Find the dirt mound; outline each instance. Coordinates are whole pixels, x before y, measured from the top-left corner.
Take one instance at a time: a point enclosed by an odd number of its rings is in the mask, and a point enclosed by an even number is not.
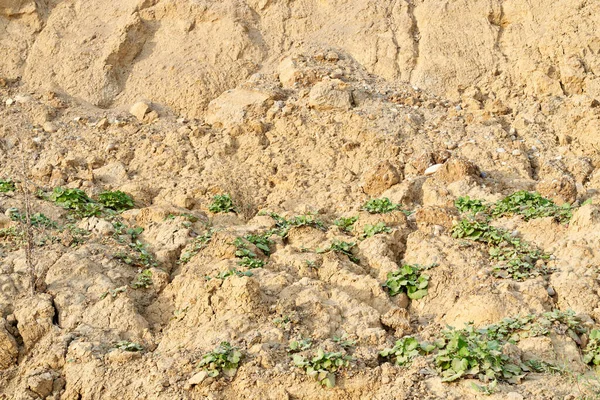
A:
[[[0,399],[232,399],[441,399],[461,398],[562,399],[589,398],[599,393],[600,333],[598,125],[600,120],[597,31],[600,9],[594,2],[536,0],[526,6],[499,1],[326,1],[156,1],[88,2],[0,0],[0,67]]]

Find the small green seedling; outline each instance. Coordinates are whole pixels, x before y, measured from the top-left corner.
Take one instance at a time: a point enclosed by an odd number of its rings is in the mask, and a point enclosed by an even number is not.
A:
[[[332,339],[333,341],[342,347],[342,348],[347,349],[356,345],[356,340],[352,340],[348,338],[347,334],[343,334],[342,336],[334,336]]]
[[[358,216],[355,216],[351,217],[341,217],[335,220],[334,223],[341,231],[346,232],[351,232],[353,228],[353,226],[356,222],[358,220]]]
[[[391,229],[383,222],[380,222],[374,225],[366,225],[364,228],[364,232],[361,236],[362,239],[373,237],[375,235],[383,233],[390,233]]]
[[[338,240],[334,240],[328,248],[322,249],[317,249],[317,253],[323,253],[327,252],[332,251],[346,255],[351,261],[358,264],[360,260],[352,253],[352,248],[357,244],[353,242],[346,242]]]
[[[335,386],[336,380],[336,373],[349,366],[352,358],[341,353],[337,352],[326,352],[322,349],[318,349],[317,354],[311,359],[307,359],[299,354],[293,355],[293,361],[296,366],[305,370],[308,376],[314,379],[324,386],[331,388]]]
[[[257,254],[252,251],[248,247],[244,238],[239,237],[232,243],[236,248],[235,254],[236,258],[239,258],[238,265],[246,267],[250,269],[258,268],[262,268],[265,262],[258,258]]]
[[[144,350],[143,346],[137,343],[132,342],[128,341],[118,341],[114,346],[114,348],[120,349],[124,351],[133,352],[139,352]]]
[[[236,373],[243,355],[241,351],[236,347],[232,347],[230,343],[226,342],[221,342],[221,344],[213,351],[204,355],[198,365],[201,368],[206,371],[209,377],[217,377],[222,374],[227,377],[233,377]]]
[[[366,211],[372,214],[380,214],[389,213],[396,210],[400,208],[400,204],[395,204],[390,201],[389,198],[382,198],[380,199],[372,199],[368,201],[363,205],[362,210]]]
[[[213,213],[223,213],[236,212],[236,208],[233,203],[232,197],[228,194],[224,194],[220,195],[215,195],[212,202],[209,207],[209,211]]]
[[[559,221],[564,223],[569,221],[572,216],[572,207],[567,203],[563,206],[557,206],[552,200],[542,197],[539,193],[524,191],[518,191],[495,203],[491,208],[491,215],[496,218],[504,216],[517,214],[523,216],[525,220],[546,217],[554,217]]]
[[[261,235],[252,235],[250,234],[245,236],[245,239],[256,246],[259,249],[267,256],[270,256],[271,252],[270,247],[273,243],[269,238],[271,236],[271,232],[267,232]]]
[[[146,269],[139,273],[136,278],[130,285],[133,289],[139,289],[143,288],[146,289],[153,285],[152,277],[152,273],[150,269]]]
[[[132,197],[121,191],[106,191],[98,195],[98,202],[106,207],[115,211],[120,212],[134,208],[135,205]]]
[[[15,183],[11,180],[9,179],[7,180],[0,180],[0,192],[3,193],[12,192],[16,191],[16,187]]]
[[[220,273],[215,276],[216,279],[219,279],[224,280],[231,276],[244,277],[250,277],[254,274],[250,271],[245,271],[243,272],[238,270],[234,268],[231,269],[227,270]],[[208,277],[208,281],[212,278]]]
[[[463,196],[465,197],[460,197],[456,199],[455,203],[455,207],[462,213],[470,213],[475,214],[479,212],[485,211],[489,208],[480,200],[476,199],[472,199],[468,196]]]
[[[179,262],[181,264],[186,264],[204,248],[211,241],[214,230],[210,229],[203,234],[196,237],[186,251],[181,254]]]
[[[312,339],[310,338],[302,338],[300,339],[291,341],[288,348],[288,352],[292,353],[304,351],[310,349],[312,346]]]
[[[415,337],[407,336],[395,342],[395,345],[391,348],[387,348],[379,352],[380,356],[385,359],[388,359],[398,366],[405,366],[410,364],[412,360],[420,355],[428,354],[437,348],[435,345],[426,343],[420,343]]]
[[[584,355],[583,359],[584,363],[589,364],[596,366],[600,366],[600,330],[594,328],[589,335],[589,340],[587,345],[583,353]]]
[[[428,293],[429,276],[421,273],[421,267],[414,265],[403,265],[399,270],[388,273],[386,282],[383,286],[388,289],[390,296],[395,296],[401,293],[406,293],[409,298],[414,300],[422,298]]]

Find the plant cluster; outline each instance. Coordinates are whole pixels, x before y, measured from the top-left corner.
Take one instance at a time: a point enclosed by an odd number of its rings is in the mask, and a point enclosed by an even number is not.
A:
[[[209,211],[213,213],[223,213],[236,212],[236,208],[230,195],[228,194],[223,194],[221,195],[215,195],[212,202],[209,206]]]
[[[130,285],[133,289],[146,289],[153,285],[152,275],[152,271],[149,269],[145,269],[138,274],[134,280]]]
[[[305,226],[314,228],[319,229],[325,231],[326,229],[324,223],[313,215],[309,214],[295,216],[289,219],[287,219],[275,213],[268,213],[269,216],[274,219],[276,225],[275,229],[269,231],[269,234],[276,234],[284,238],[288,236],[289,230],[293,227],[301,227]]]
[[[588,343],[586,347],[583,352],[583,363],[590,364],[596,366],[600,366],[600,330],[594,329],[589,333]]]
[[[354,216],[350,217],[341,217],[335,220],[334,223],[341,231],[346,232],[351,232],[353,228],[353,226],[356,222],[358,220],[358,216]]]
[[[134,208],[135,205],[132,197],[121,191],[106,191],[99,194],[98,197],[98,202],[105,207],[113,210],[119,212],[125,211]]]
[[[247,267],[248,269],[261,268],[264,266],[264,261],[258,258],[257,254],[248,248],[247,242],[245,238],[237,237],[233,243],[236,248],[235,254],[236,258],[239,258],[238,265]]]
[[[471,199],[467,196],[458,198],[455,202],[455,205],[460,212],[475,214],[479,212],[484,212],[488,214],[493,218],[499,218],[505,216],[518,215],[522,215],[526,221],[532,219],[546,217],[553,217],[561,223],[566,223],[571,219],[573,210],[572,206],[567,203],[562,206],[556,205],[552,200],[545,198],[538,193],[521,190],[514,193],[494,203],[487,204],[480,200]]]
[[[518,238],[514,237],[508,232],[502,229],[491,226],[484,222],[480,222],[469,219],[463,219],[452,228],[452,237],[460,239],[467,239],[473,241],[483,243],[489,246],[489,253],[491,258],[500,262],[494,268],[496,275],[500,277],[510,277],[516,280],[522,280],[540,275],[547,272],[545,267],[541,268],[536,267],[537,260],[545,260],[550,257]]]
[[[345,368],[349,367],[352,358],[344,355],[340,352],[326,352],[322,349],[318,349],[316,355],[309,359],[307,359],[301,355],[297,354],[293,355],[293,361],[296,366],[305,370],[306,374],[317,381],[322,385],[331,388],[335,386],[336,378],[336,373]]]
[[[206,371],[209,377],[217,377],[222,374],[227,377],[233,377],[236,373],[243,355],[238,348],[231,346],[231,344],[227,342],[222,342],[215,350],[204,355],[198,364],[199,367]]]
[[[420,355],[425,355],[435,350],[436,346],[428,343],[420,343],[415,337],[407,336],[395,342],[395,345],[391,348],[387,348],[379,352],[379,356],[390,361],[399,366],[405,366],[411,363],[413,359]]]
[[[380,222],[374,225],[367,225],[364,227],[364,231],[362,235],[361,234],[361,239],[372,237],[377,234],[384,233],[389,233],[391,232],[391,228],[389,228],[384,222]]]
[[[258,249],[262,251],[265,256],[270,256],[271,252],[270,247],[273,242],[269,239],[272,233],[271,232],[267,232],[261,235],[259,234],[255,235],[249,234],[244,237],[247,241],[255,245]]]
[[[214,232],[211,228],[203,234],[196,237],[192,242],[189,249],[182,253],[180,257],[179,264],[186,264],[204,248],[210,241]]]
[[[3,193],[12,192],[16,191],[16,187],[15,183],[11,180],[10,179],[4,180],[0,180],[0,193]]]
[[[419,266],[404,264],[399,270],[388,273],[386,282],[383,286],[387,289],[390,296],[395,296],[401,293],[406,293],[409,298],[414,300],[422,298],[428,293],[429,276],[422,273],[423,268]]]
[[[295,340],[291,341],[288,348],[288,352],[292,353],[304,351],[310,349],[312,345],[312,339],[310,338],[302,338]]]
[[[214,278],[224,280],[231,276],[246,277],[250,277],[254,274],[250,271],[240,271],[234,268],[218,273]],[[213,279],[211,277],[207,277],[207,280]]]
[[[368,201],[363,205],[362,210],[366,211],[372,214],[380,214],[389,213],[394,211],[400,209],[400,205],[392,203],[388,198],[382,198],[378,199],[372,199]]]
[[[360,260],[352,253],[352,248],[357,244],[354,242],[346,242],[338,240],[334,240],[328,248],[322,249],[317,250],[318,253],[323,253],[331,251],[339,253],[347,256],[351,261],[358,264]]]
[[[465,377],[475,377],[484,382],[490,382],[496,380],[502,380],[512,383],[517,383],[524,376],[524,365],[519,365],[515,363],[502,351],[504,343],[497,340],[492,340],[477,330],[471,324],[460,330],[448,329],[443,332],[444,338],[437,345],[439,350],[434,357],[434,363],[440,372],[444,382],[449,382]]]
[[[130,352],[139,352],[144,350],[143,346],[137,343],[123,340],[125,341],[120,341],[115,344],[114,347],[115,348]]]

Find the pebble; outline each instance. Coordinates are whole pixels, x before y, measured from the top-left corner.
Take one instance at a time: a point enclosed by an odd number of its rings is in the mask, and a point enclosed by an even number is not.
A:
[[[517,149],[513,150],[511,154],[515,156],[517,156],[521,155],[521,151]]]
[[[445,143],[447,149],[450,150],[456,149],[458,146],[457,142],[449,141]]]
[[[108,152],[113,151],[117,149],[118,147],[116,143],[114,142],[109,142],[105,149],[107,153]]]
[[[13,99],[9,98],[5,100],[6,107],[7,106],[12,106],[10,105],[14,104],[15,101]]]
[[[480,176],[483,178],[485,178],[489,175],[485,172],[481,171],[480,174]]]
[[[507,151],[503,148],[498,148],[496,149],[497,153],[504,153]]]
[[[556,293],[552,286],[548,286],[546,290],[547,290],[548,294],[548,295],[552,297],[556,295]]]
[[[131,106],[129,112],[133,115],[140,121],[142,121],[146,113],[150,111],[150,106],[146,103],[142,101],[140,101]]]
[[[55,133],[58,129],[55,124],[54,124],[51,122],[46,122],[42,125],[42,128],[45,132],[50,133]]]
[[[442,166],[444,164],[436,164],[429,167],[424,171],[424,175],[427,176],[432,175],[438,171]]]

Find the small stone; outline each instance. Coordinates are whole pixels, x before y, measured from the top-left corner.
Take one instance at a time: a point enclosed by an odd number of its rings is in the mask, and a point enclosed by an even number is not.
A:
[[[148,122],[152,122],[158,119],[159,119],[159,115],[157,111],[155,110],[153,110],[151,111],[145,115],[144,120],[144,121]]]
[[[339,56],[336,52],[332,51],[331,51],[327,53],[325,57],[326,60],[332,62],[336,62],[339,60]]]
[[[458,146],[457,142],[449,141],[445,143],[447,149],[450,150],[456,149]]]
[[[15,101],[13,99],[9,98],[5,100],[6,107],[7,106],[12,106],[10,105],[14,104]]]
[[[129,112],[136,117],[139,121],[143,121],[144,117],[150,110],[150,106],[146,103],[142,101],[136,103],[130,108]]]
[[[205,380],[208,375],[207,371],[202,371],[197,373],[190,378],[187,383],[191,386],[200,384],[201,383]]]
[[[516,135],[516,129],[513,127],[512,126],[509,130],[509,134],[514,135]]]
[[[521,155],[521,151],[517,149],[514,150],[510,153],[514,156],[518,156]]]
[[[109,142],[107,146],[106,147],[106,152],[115,151],[118,147],[118,145],[114,142]]]
[[[503,148],[497,148],[496,151],[498,153],[504,153],[507,151]]]
[[[46,372],[41,374],[32,376],[28,378],[28,388],[37,394],[42,398],[46,398],[52,393],[54,377],[50,372]]]
[[[103,130],[109,127],[109,122],[107,118],[102,118],[96,123],[96,127],[99,129]]]
[[[443,165],[444,164],[436,164],[429,167],[424,171],[424,175],[427,176],[435,174]]]
[[[508,394],[507,392],[506,399],[509,400],[524,400],[524,396],[517,392],[509,392]]]
[[[45,122],[42,126],[43,130],[48,133],[55,133],[58,129],[56,126],[56,125],[51,122]]]
[[[556,293],[552,286],[548,286],[546,290],[547,290],[548,294],[548,295],[552,297],[556,295]]]
[[[14,99],[17,103],[23,104],[28,102],[31,101],[31,97],[26,95],[16,95]]]

